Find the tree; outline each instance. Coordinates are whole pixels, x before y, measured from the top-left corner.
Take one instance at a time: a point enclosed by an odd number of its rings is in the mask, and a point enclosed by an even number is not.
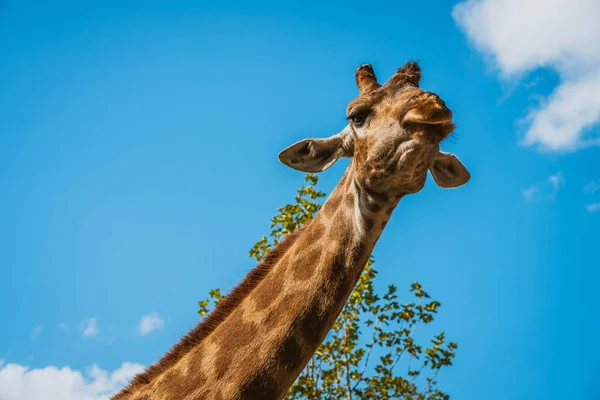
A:
[[[428,400],[449,399],[448,395],[437,389],[437,377],[441,369],[452,364],[457,344],[446,340],[444,331],[430,339],[429,347],[418,344],[415,334],[419,325],[432,323],[441,304],[431,298],[418,282],[411,284],[412,300],[407,303],[399,303],[396,286],[390,285],[382,296],[376,293],[373,282],[378,275],[371,257],[356,287],[328,335],[286,396],[285,400],[300,399],[314,400],[329,399],[393,399]],[[278,209],[278,213],[272,220],[270,238],[262,237],[250,251],[250,256],[260,261],[284,237],[309,221],[319,211],[324,193],[316,189],[318,177],[307,173],[305,180],[307,184],[299,190],[294,203]],[[209,299],[198,302],[201,319],[223,297],[219,289],[209,291]],[[404,376],[398,373],[401,368],[406,372]]]

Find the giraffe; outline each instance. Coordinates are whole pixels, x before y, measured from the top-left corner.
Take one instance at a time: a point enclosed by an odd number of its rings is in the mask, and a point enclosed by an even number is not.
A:
[[[294,233],[290,234],[220,302],[212,313],[186,335],[157,363],[135,377],[113,400],[200,399],[228,400],[257,399],[269,400],[282,398],[325,337],[352,291],[393,211],[403,196],[416,193],[424,187],[428,170],[438,186],[445,188],[459,187],[469,181],[471,175],[455,155],[439,151],[440,142],[453,132],[452,113],[438,96],[419,88],[421,70],[416,62],[407,62],[384,84],[380,86],[370,63],[359,66],[354,74],[360,95],[350,102],[347,109],[348,124],[341,132],[328,138],[313,138],[300,141],[283,150],[278,157],[282,163],[297,170],[314,173],[324,171],[342,157],[351,157],[349,166],[315,218]]]

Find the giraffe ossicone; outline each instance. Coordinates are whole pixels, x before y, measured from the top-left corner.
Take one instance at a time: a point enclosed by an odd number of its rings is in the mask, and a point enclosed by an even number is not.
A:
[[[469,182],[470,174],[456,156],[440,151],[440,144],[454,129],[451,111],[436,94],[422,90],[419,86],[421,71],[417,63],[409,61],[381,86],[370,64],[360,65],[354,74],[360,93],[347,107],[348,124],[342,131],[328,138],[305,139],[286,148],[278,156],[281,162],[295,169],[306,172],[322,172],[343,157],[350,157],[351,163],[315,218],[297,231],[289,235],[218,304],[215,310],[191,331],[158,362],[136,377],[113,400],[203,399],[242,400],[250,399],[277,400],[284,396],[325,337],[355,286],[378,239],[401,197],[422,190],[429,170],[437,185],[443,188],[457,187]]]

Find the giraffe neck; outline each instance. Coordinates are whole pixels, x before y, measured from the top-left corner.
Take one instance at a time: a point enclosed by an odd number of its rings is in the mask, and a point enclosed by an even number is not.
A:
[[[303,230],[291,245],[261,280],[213,331],[161,374],[135,392],[129,399],[160,399],[165,398],[192,399],[281,399],[289,389],[327,334],[352,291],[398,199],[391,203],[378,200],[359,187],[354,180],[352,164],[317,215]]]

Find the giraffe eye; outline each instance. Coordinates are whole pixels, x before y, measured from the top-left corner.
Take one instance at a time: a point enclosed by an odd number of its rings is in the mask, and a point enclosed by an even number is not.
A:
[[[358,127],[362,126],[371,112],[371,110],[367,109],[358,109],[358,110],[351,112],[348,116],[348,120],[350,120],[354,125]]]

